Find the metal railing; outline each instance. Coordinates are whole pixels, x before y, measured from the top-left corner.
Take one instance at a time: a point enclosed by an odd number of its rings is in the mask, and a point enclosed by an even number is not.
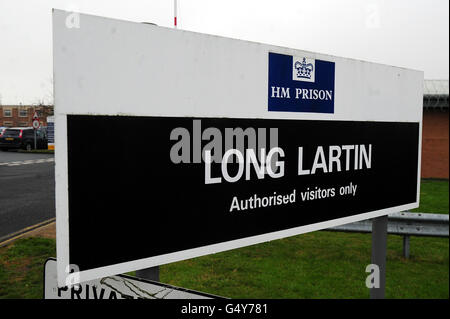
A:
[[[403,236],[403,254],[405,258],[409,258],[410,254],[410,236],[446,237],[449,237],[449,215],[443,214],[416,213],[404,212],[400,212],[388,215],[388,234],[400,235]],[[372,233],[372,219],[362,221],[329,228],[326,230],[345,232]]]

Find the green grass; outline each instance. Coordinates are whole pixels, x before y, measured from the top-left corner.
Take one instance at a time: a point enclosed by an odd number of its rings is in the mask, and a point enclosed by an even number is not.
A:
[[[235,250],[161,266],[161,281],[174,285],[234,298],[369,298],[369,291],[365,286],[365,267],[370,264],[371,246],[371,235],[325,232],[311,233]],[[411,237],[411,258],[407,260],[402,257],[402,238],[398,236],[389,236],[388,243],[386,298],[449,298],[449,253],[448,239]]]
[[[365,286],[366,273],[364,268],[370,263],[371,247],[371,235],[320,231],[188,260],[161,266],[160,271],[161,282],[232,298],[369,298],[369,291]],[[411,259],[404,259],[402,255],[402,237],[390,235],[388,240],[386,291],[386,298],[449,298],[449,238],[431,238],[411,237]],[[55,240],[39,238],[20,239],[10,246],[0,248],[0,298],[42,298],[43,282],[43,265],[47,257],[55,257]],[[434,213],[448,213],[448,181],[423,180],[421,192],[421,206],[416,211]]]
[[[233,298],[369,298],[369,292],[365,285],[365,267],[370,263],[371,245],[371,234],[348,234],[323,231],[311,233],[235,250],[197,258],[162,266],[160,270],[161,281],[173,285]],[[411,258],[407,260],[402,257],[402,239],[398,236],[389,236],[388,247],[386,298],[449,298],[449,250],[448,239],[411,237]],[[42,298],[43,272],[43,264],[48,257],[55,256],[55,239],[29,238],[16,241],[12,246],[0,248],[0,298]]]
[[[6,247],[0,248],[0,299],[5,298],[42,298],[43,294],[43,268],[45,260],[49,257],[56,255],[56,242],[54,239],[36,238],[27,238],[18,240],[12,245]]]
[[[439,180],[425,179],[421,181],[421,190],[420,207],[412,211],[419,212],[423,212],[441,214],[449,214],[449,180]]]

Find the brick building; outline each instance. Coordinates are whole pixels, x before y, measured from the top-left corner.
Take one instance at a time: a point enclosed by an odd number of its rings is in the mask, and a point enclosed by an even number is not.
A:
[[[11,127],[32,127],[32,119],[35,112],[37,112],[41,122],[41,126],[47,126],[47,116],[53,115],[53,106],[49,105],[28,106],[16,105],[0,105],[0,126]]]
[[[423,115],[422,142],[422,169],[421,174],[423,178],[440,178],[449,179],[449,80],[425,80],[424,84]]]

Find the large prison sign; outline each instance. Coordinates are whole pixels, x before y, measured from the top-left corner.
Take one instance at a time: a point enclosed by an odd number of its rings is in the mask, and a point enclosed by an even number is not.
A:
[[[53,15],[55,96],[57,245],[59,286],[65,285],[70,265],[77,265],[79,280],[85,281],[259,243],[418,207],[420,173],[422,72],[303,51],[80,14],[80,28],[67,28],[65,22],[68,13],[56,10]]]

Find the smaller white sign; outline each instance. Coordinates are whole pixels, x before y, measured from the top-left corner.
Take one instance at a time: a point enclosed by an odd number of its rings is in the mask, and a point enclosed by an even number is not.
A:
[[[39,120],[33,120],[32,125],[34,129],[36,129],[40,127],[40,123]]]
[[[50,258],[45,262],[44,269],[44,299],[204,299],[223,298],[217,296],[155,282],[124,275],[110,276],[95,280],[84,282],[72,287],[58,287],[57,282],[56,259]]]

